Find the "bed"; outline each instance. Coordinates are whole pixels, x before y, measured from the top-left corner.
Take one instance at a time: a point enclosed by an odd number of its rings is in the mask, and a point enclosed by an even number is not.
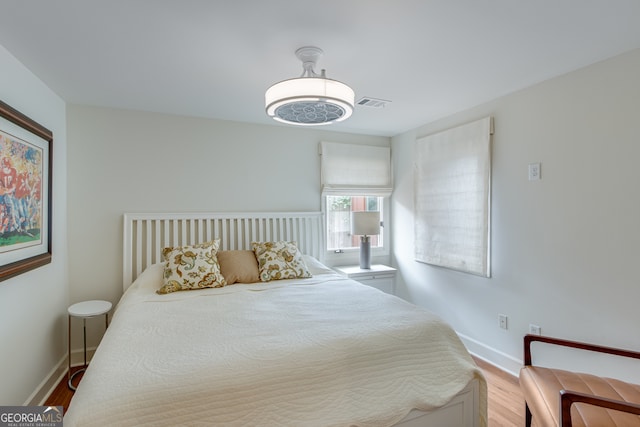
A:
[[[339,426],[454,426],[483,427],[487,425],[486,381],[453,330],[431,313],[386,293],[346,278],[323,265],[322,218],[320,213],[230,213],[222,214],[124,214],[123,296],[116,308],[110,324],[64,416],[65,426],[120,425]],[[245,252],[258,246],[252,242],[295,242],[297,260],[301,262],[310,277],[285,278],[158,294],[167,280],[163,249],[195,245],[216,240],[218,255]],[[266,273],[258,262],[259,275]]]

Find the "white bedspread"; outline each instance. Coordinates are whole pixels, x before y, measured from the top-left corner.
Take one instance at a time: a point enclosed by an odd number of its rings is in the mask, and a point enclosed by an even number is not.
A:
[[[161,270],[153,266],[126,292],[100,345],[76,392],[64,420],[64,426],[161,426],[190,425],[389,426],[401,420],[411,409],[430,410],[445,404],[475,377],[479,380],[481,393],[481,425],[486,427],[486,382],[454,331],[432,314],[400,299],[332,273],[314,275],[311,279],[278,281],[269,284],[235,285],[224,288],[156,295],[154,281],[159,283]]]

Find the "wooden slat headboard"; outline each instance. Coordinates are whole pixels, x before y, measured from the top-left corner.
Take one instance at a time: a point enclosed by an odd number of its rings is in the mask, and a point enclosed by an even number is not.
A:
[[[142,271],[150,265],[161,262],[161,252],[164,247],[179,246],[205,242],[217,238],[221,239],[220,250],[251,249],[251,241],[296,241],[301,251],[323,261],[324,245],[324,238],[321,212],[269,212],[260,213],[124,213],[123,290],[126,290]]]

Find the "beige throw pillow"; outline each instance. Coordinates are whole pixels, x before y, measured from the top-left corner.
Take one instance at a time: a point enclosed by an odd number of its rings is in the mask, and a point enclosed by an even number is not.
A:
[[[249,250],[230,250],[226,251],[218,251],[217,256],[221,272],[228,285],[236,283],[252,283],[259,282],[259,272],[257,259],[253,251]]]

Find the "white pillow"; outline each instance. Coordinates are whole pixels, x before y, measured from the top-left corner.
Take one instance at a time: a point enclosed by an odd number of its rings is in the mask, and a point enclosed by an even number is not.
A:
[[[156,290],[160,288],[163,283],[163,279],[164,263],[160,263],[154,264],[146,268],[136,279],[131,286],[140,289],[149,289]]]
[[[305,263],[312,275],[325,274],[335,273],[335,271],[323,264],[315,258],[309,255],[302,255]]]

